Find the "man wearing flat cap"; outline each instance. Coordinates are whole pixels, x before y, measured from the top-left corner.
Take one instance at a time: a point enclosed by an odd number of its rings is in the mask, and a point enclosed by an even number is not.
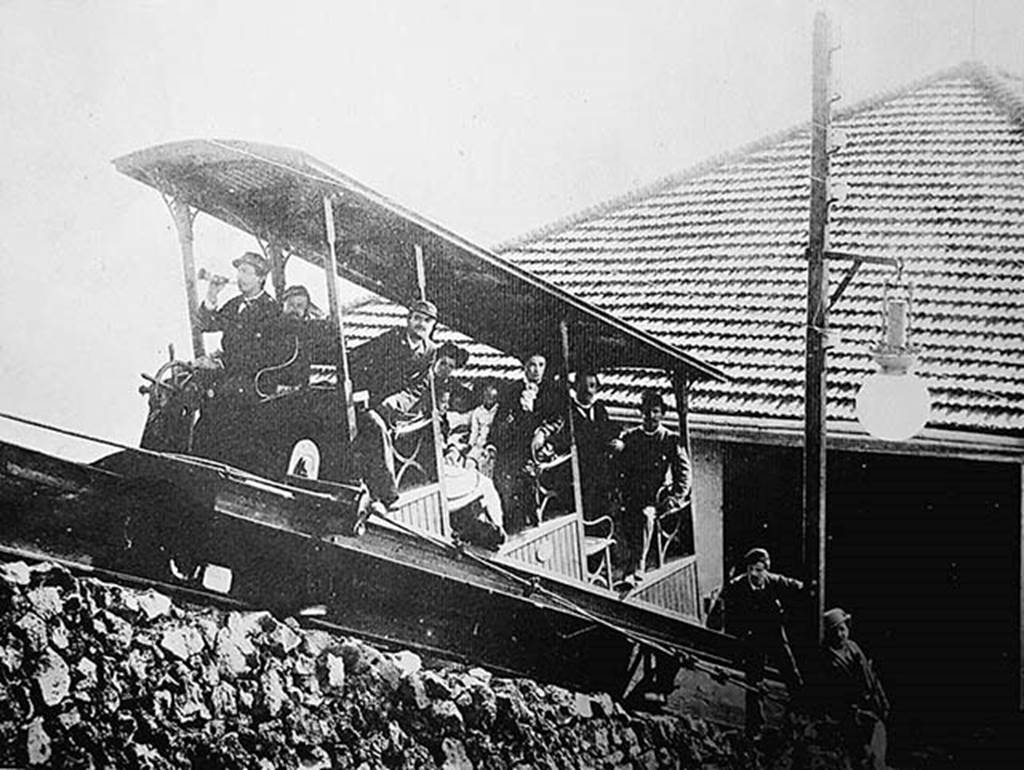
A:
[[[743,644],[747,682],[756,688],[763,681],[767,661],[773,663],[779,670],[791,694],[803,684],[784,626],[785,611],[805,588],[802,581],[769,571],[771,563],[768,551],[760,547],[753,547],[743,557],[745,571],[732,579],[725,585],[708,617],[708,625],[736,636]],[[760,697],[757,692],[749,691],[747,698],[747,730],[756,734],[764,725],[764,715]]]
[[[410,303],[404,325],[396,327],[354,349],[349,357],[351,377],[355,391],[364,390],[369,394],[368,411],[360,417],[356,447],[361,473],[374,502],[388,507],[398,499],[398,493],[388,429],[403,416],[414,412],[429,389],[429,375],[437,353],[437,346],[432,337],[438,314],[436,306],[427,300],[418,300]]]
[[[265,340],[271,326],[281,313],[278,303],[266,293],[264,286],[270,265],[263,256],[253,252],[247,252],[232,262],[237,271],[235,280],[240,293],[217,308],[218,296],[226,283],[222,280],[211,280],[206,294],[196,313],[198,325],[205,332],[222,332],[221,348],[223,352],[219,360],[207,356],[197,362],[198,367],[208,369],[222,367],[226,376],[234,378],[239,389],[246,387],[246,378],[251,381],[257,372],[266,362]]]

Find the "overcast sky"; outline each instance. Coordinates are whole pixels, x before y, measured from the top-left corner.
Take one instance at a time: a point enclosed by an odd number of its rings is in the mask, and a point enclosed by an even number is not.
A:
[[[0,409],[128,443],[137,443],[146,408],[134,388],[164,359],[169,341],[186,355],[188,341],[178,249],[167,211],[157,193],[113,171],[111,158],[157,143],[195,137],[239,138],[288,145],[305,150],[483,246],[492,244],[805,120],[810,110],[810,28],[817,3],[806,0],[539,0],[416,2],[88,1],[0,0]],[[845,105],[974,58],[1024,74],[1024,2],[1006,0],[836,0],[828,4],[842,48],[836,55],[837,87]],[[245,243],[199,222],[198,264],[224,271]],[[74,457],[97,455],[74,441],[32,433],[0,421],[0,437]]]

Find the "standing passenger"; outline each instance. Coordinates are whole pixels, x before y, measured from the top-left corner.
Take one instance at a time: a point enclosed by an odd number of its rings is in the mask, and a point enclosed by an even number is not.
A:
[[[555,385],[545,378],[547,360],[542,354],[535,353],[523,360],[523,379],[506,387],[499,400],[499,405],[491,430],[492,443],[496,450],[495,465],[495,484],[502,498],[506,515],[506,529],[513,533],[538,523],[533,491],[533,481],[526,468],[531,459],[531,444],[536,428],[545,420],[557,416],[560,411],[560,402]]]
[[[196,318],[199,328],[205,332],[223,331],[221,343],[222,356],[202,356],[196,363],[200,369],[223,369],[224,377],[236,379],[233,387],[254,389],[252,379],[265,362],[265,339],[271,326],[281,313],[278,304],[264,289],[269,266],[265,258],[255,252],[246,252],[232,263],[237,270],[236,283],[240,293],[217,308],[218,295],[226,284],[223,280],[210,280],[206,295],[196,311]]]
[[[598,397],[599,381],[597,374],[587,369],[581,369],[576,372],[570,407],[578,454],[583,512],[586,519],[594,519],[607,513],[608,501],[613,484],[610,478],[609,462],[611,453],[617,446],[618,428],[610,421],[607,410]],[[560,414],[555,419],[544,422],[535,432],[533,440],[533,452],[535,457],[548,445],[555,455],[570,452],[570,432],[565,414]],[[553,471],[554,477],[545,486],[554,490],[556,497],[561,498],[563,506],[573,507],[572,478],[571,466],[564,464]]]
[[[480,389],[481,395],[480,402],[472,411],[470,417],[470,433],[468,444],[467,459],[474,463],[480,472],[489,477],[493,476],[494,456],[493,451],[488,451],[491,430],[498,408],[498,391],[496,383],[491,378],[481,382]]]
[[[619,489],[623,500],[622,528],[624,539],[622,544],[626,553],[625,564],[625,581],[631,584],[642,578],[646,568],[643,544],[649,541],[654,524],[654,514],[661,490],[666,489],[670,498],[661,505],[674,505],[688,495],[690,486],[690,462],[680,442],[680,435],[662,425],[665,408],[662,397],[656,389],[646,389],[641,396],[641,425],[628,430],[622,437],[618,466]]]
[[[260,438],[254,437],[253,423],[258,417],[252,410],[259,402],[255,376],[268,363],[270,338],[280,314],[278,303],[266,293],[264,287],[269,265],[262,255],[247,251],[232,263],[237,270],[236,283],[240,293],[217,308],[218,295],[226,284],[225,280],[211,279],[206,295],[196,311],[196,323],[203,332],[222,332],[221,355],[201,356],[195,363],[200,372],[199,380],[208,394],[194,429],[193,448],[196,454],[258,473],[272,473],[271,461]]]

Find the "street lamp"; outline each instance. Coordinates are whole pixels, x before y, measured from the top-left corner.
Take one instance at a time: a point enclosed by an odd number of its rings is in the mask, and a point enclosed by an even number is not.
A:
[[[856,415],[862,426],[872,435],[883,440],[904,441],[919,433],[929,418],[931,401],[927,386],[912,370],[916,362],[917,350],[909,345],[907,337],[909,329],[912,303],[912,288],[903,280],[901,268],[895,280],[886,283],[882,307],[882,338],[870,352],[880,370],[864,380],[856,399]]]

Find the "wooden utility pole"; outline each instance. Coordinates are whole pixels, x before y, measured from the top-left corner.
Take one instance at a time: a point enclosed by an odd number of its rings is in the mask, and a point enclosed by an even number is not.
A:
[[[819,10],[814,19],[812,97],[810,215],[808,258],[808,278],[805,377],[805,430],[803,474],[803,553],[805,576],[814,582],[814,626],[821,640],[825,593],[826,497],[826,335],[829,298],[826,255],[829,199],[828,192],[829,157],[828,150],[831,92],[830,86],[831,52],[829,22],[826,14]]]

